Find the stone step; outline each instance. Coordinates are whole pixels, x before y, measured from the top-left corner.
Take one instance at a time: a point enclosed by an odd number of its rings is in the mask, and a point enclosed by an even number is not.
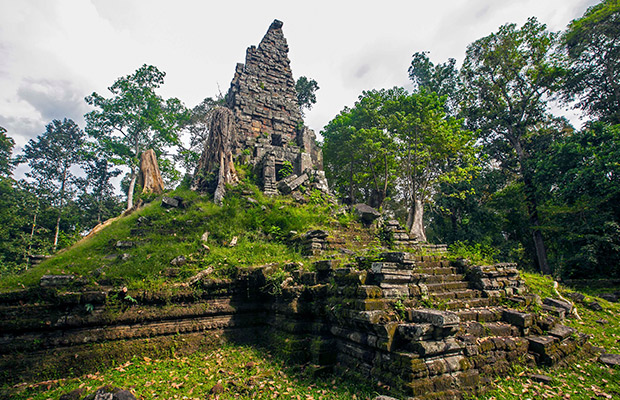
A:
[[[522,335],[519,328],[511,324],[504,322],[492,322],[482,323],[474,321],[468,321],[461,324],[460,329],[460,333],[467,335],[471,335],[478,338],[487,337],[518,337]]]
[[[420,281],[427,284],[439,283],[450,282],[463,282],[467,283],[463,274],[442,274],[434,275],[422,274],[420,277]]]
[[[472,289],[456,290],[452,291],[438,292],[432,292],[429,288],[429,297],[435,301],[439,300],[458,299],[473,299],[482,298],[481,294],[478,290]]]
[[[454,281],[452,282],[428,283],[427,286],[429,293],[448,292],[458,291],[470,288],[469,287],[469,283],[462,281]]]
[[[443,304],[446,309],[454,311],[459,310],[472,308],[489,306],[493,304],[493,299],[487,298],[474,298],[470,299],[461,299],[451,300]]]
[[[459,273],[459,269],[455,267],[449,267],[451,266],[442,267],[444,266],[440,267],[422,267],[418,269],[414,270],[417,272],[428,275],[440,275],[453,274],[457,274]]]
[[[462,322],[472,321],[483,322],[496,322],[501,320],[503,313],[504,309],[501,307],[485,307],[483,308],[472,308],[460,310],[456,312],[459,316]]]

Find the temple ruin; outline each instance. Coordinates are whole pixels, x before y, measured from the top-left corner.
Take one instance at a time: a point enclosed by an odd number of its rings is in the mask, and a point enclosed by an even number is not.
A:
[[[251,46],[247,49],[245,64],[237,64],[230,88],[226,96],[226,107],[232,111],[235,124],[235,135],[231,145],[235,162],[250,163],[261,180],[263,191],[270,196],[279,193],[287,194],[304,185],[311,189],[317,189],[323,192],[329,192],[322,163],[322,154],[313,131],[304,125],[288,55],[288,45],[282,31],[282,22],[275,19],[258,46]]]

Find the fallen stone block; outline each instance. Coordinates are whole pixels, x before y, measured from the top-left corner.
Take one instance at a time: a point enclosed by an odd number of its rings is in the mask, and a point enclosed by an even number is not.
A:
[[[561,340],[563,340],[569,337],[576,332],[574,329],[563,325],[557,324],[549,331],[549,334],[558,338]]]
[[[620,355],[616,354],[607,353],[600,355],[599,360],[600,362],[610,366],[620,366]]]
[[[573,305],[569,302],[557,299],[555,299],[547,297],[543,300],[543,304],[562,309],[564,309],[567,314],[571,313],[573,309]]]
[[[530,374],[530,379],[532,379],[534,381],[548,384],[552,382],[553,380],[554,379],[550,377],[545,375],[539,374],[532,374],[531,376]]]
[[[532,314],[520,312],[515,310],[505,309],[502,315],[502,320],[520,328],[527,328],[532,326],[533,322],[533,318]]]
[[[543,311],[545,311],[552,315],[553,315],[561,319],[564,319],[566,315],[566,310],[562,308],[552,306],[543,304],[541,307]]]
[[[292,192],[305,182],[308,180],[308,175],[304,173],[300,176],[292,175],[280,181],[277,186],[279,191],[284,194],[288,194]]]
[[[161,202],[162,207],[167,208],[178,208],[179,206],[179,200],[178,200],[175,198],[168,197],[164,196],[162,199],[162,204]]]
[[[550,336],[528,336],[526,338],[529,344],[529,351],[542,355],[546,354],[552,349],[554,345],[558,340],[556,337]]]
[[[430,309],[409,309],[407,312],[408,320],[414,322],[423,322],[430,323],[436,327],[441,327],[439,328],[458,326],[460,319],[457,314],[453,312]]]
[[[594,311],[602,311],[603,309],[604,308],[600,305],[601,304],[595,301],[593,301],[588,304],[587,303],[588,308],[589,308]]]
[[[365,204],[358,204],[354,205],[354,210],[356,214],[364,223],[369,224],[381,216],[381,213],[377,210]]]
[[[40,280],[40,287],[60,287],[68,285],[72,283],[75,279],[75,275],[43,275]]]
[[[328,232],[324,230],[317,229],[315,230],[311,230],[307,232],[303,235],[303,239],[307,240],[314,239],[326,239],[329,234]]]
[[[598,297],[604,300],[611,302],[618,302],[618,297],[616,294],[610,293],[605,293],[603,294],[599,294]]]

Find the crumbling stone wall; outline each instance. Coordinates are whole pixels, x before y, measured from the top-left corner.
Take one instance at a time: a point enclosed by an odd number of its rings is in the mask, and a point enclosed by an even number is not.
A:
[[[302,184],[311,184],[315,188],[327,193],[328,189],[323,169],[322,153],[317,145],[314,132],[304,125],[288,56],[288,45],[282,31],[283,22],[274,20],[258,47],[252,46],[247,49],[245,64],[238,64],[226,98],[228,107],[234,114],[237,133],[234,146],[237,157],[255,166],[262,181],[265,193],[272,195],[278,192],[278,184],[284,177],[278,173],[288,162],[293,168],[293,181],[306,175],[294,188],[284,184],[284,193],[294,190]]]
[[[438,255],[416,255],[405,252],[387,252],[370,265],[359,257],[355,264],[340,265],[340,261],[331,259],[316,261],[310,270],[294,270],[275,292],[267,289],[267,278],[271,265],[246,270],[234,280],[211,279],[200,273],[172,297],[144,291],[130,293],[137,303],[122,301],[112,289],[87,292],[63,291],[48,284],[36,293],[23,292],[0,295],[0,378],[11,382],[41,372],[42,364],[67,368],[82,367],[93,347],[88,345],[139,342],[179,334],[182,339],[222,335],[268,342],[274,350],[292,361],[307,364],[320,373],[335,371],[383,383],[392,388],[392,394],[424,399],[450,399],[478,393],[497,375],[507,374],[515,363],[556,364],[584,344],[585,338],[553,316],[509,308],[503,300],[510,299],[511,304],[530,301],[518,277],[504,272],[499,280],[514,291],[499,294],[480,286],[480,277],[466,271],[465,266]],[[511,268],[501,264],[483,269],[489,273]],[[199,293],[191,289],[198,284]]]
[[[275,20],[258,46],[252,46],[247,49],[245,64],[237,64],[235,73],[227,98],[228,107],[235,113],[240,138],[265,136],[279,144],[295,143],[297,127],[300,121],[303,125],[300,109],[297,100],[294,81],[288,57],[288,44],[283,35],[281,21]]]

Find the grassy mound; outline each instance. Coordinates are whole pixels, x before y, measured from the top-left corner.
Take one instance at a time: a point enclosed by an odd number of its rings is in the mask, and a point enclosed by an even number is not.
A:
[[[275,398],[288,399],[372,399],[377,394],[368,385],[339,379],[317,377],[300,367],[292,367],[266,353],[261,348],[226,344],[209,352],[169,358],[165,359],[135,358],[124,364],[103,371],[77,378],[48,381],[14,387],[11,394],[13,399],[40,399],[59,398],[62,394],[82,388],[85,392],[80,398],[102,386],[109,385],[130,389],[138,398],[191,399],[217,398],[222,399],[271,399]]]
[[[539,368],[531,369],[516,367],[509,376],[497,379],[491,386],[491,390],[481,398],[490,400],[515,399],[563,399],[620,398],[620,368],[607,366],[599,362],[597,354],[579,353],[561,366],[553,368]],[[581,319],[567,318],[564,324],[590,336],[589,343],[595,346],[604,348],[607,353],[620,354],[620,303],[611,303],[595,296],[590,291],[580,292],[585,295],[583,302],[576,302],[575,306]],[[529,273],[521,273],[532,292],[542,297],[557,297],[553,288],[553,280],[548,277]],[[564,297],[576,290],[560,285],[558,291]],[[551,378],[551,382],[540,382],[531,375],[544,375]],[[602,306],[602,311],[594,311],[589,306],[594,300]]]
[[[207,197],[188,190],[177,190],[166,195],[183,197],[184,208],[165,208],[158,198],[130,215],[117,220],[97,234],[59,253],[52,258],[17,275],[4,276],[0,281],[0,291],[9,291],[37,286],[44,274],[71,274],[78,277],[81,285],[94,286],[115,286],[124,285],[131,289],[152,289],[184,281],[198,272],[211,266],[214,276],[229,277],[234,276],[238,268],[269,263],[294,263],[309,264],[298,248],[289,244],[288,240],[292,232],[303,233],[311,229],[327,229],[331,234],[359,241],[354,248],[372,247],[377,245],[367,231],[352,221],[353,217],[319,196],[311,196],[309,204],[300,204],[285,196],[265,197],[255,186],[244,184],[231,189],[222,206],[217,206]],[[185,256],[186,264],[176,267],[170,262],[178,256]],[[210,232],[206,243],[201,239],[206,232]],[[230,245],[236,239],[236,245]]]

